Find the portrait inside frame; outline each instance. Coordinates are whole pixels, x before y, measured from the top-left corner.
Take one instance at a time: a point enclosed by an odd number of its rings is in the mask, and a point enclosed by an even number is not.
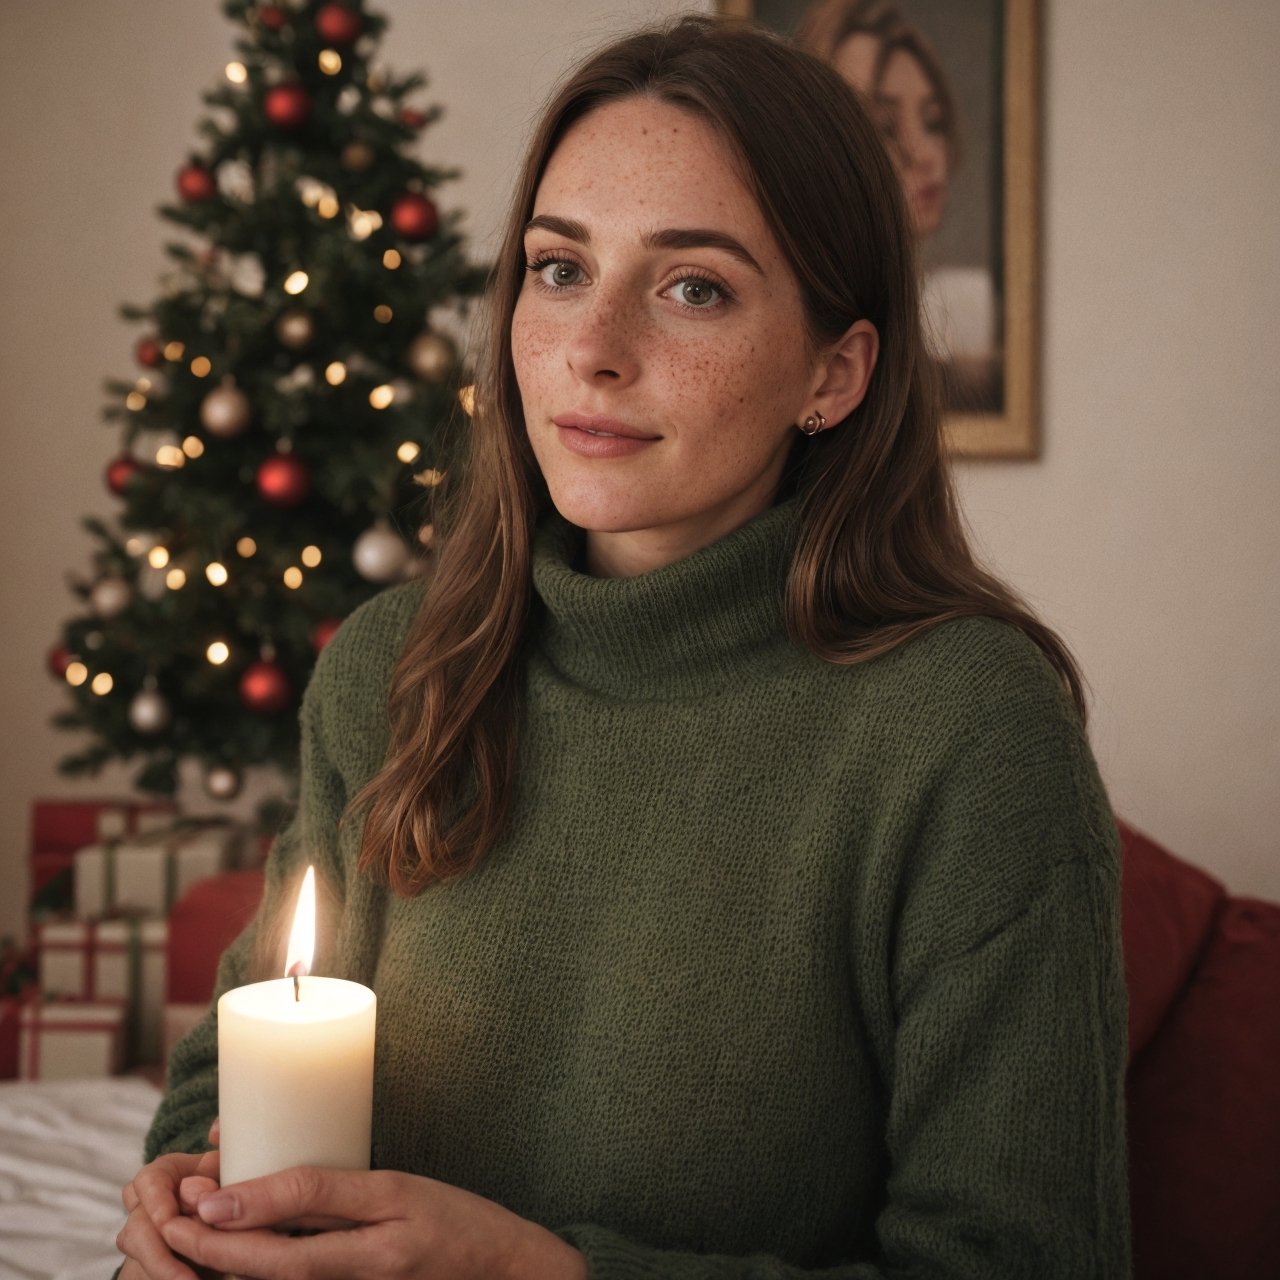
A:
[[[900,176],[921,261],[923,313],[927,341],[944,369],[947,441],[953,453],[967,457],[1035,458],[1039,449],[1038,363],[1039,349],[1039,81],[1037,0],[718,0],[722,15],[749,18],[794,40],[828,62],[867,97]]]

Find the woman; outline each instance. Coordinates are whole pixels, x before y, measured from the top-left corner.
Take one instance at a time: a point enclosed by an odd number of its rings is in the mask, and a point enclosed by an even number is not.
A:
[[[191,1263],[246,1276],[637,1277],[1123,1276],[1128,1268],[1122,1101],[1125,1002],[1118,945],[1116,832],[1081,729],[1079,677],[1060,643],[969,557],[945,474],[901,194],[873,125],[839,76],[771,36],[695,18],[621,40],[585,62],[553,99],[531,144],[497,266],[468,463],[430,585],[397,588],[355,614],[325,651],[305,701],[301,813],[273,850],[261,920],[223,959],[221,988],[247,980],[271,924],[285,913],[305,860],[325,868],[336,902],[320,934],[335,941],[317,970],[369,981],[379,996],[373,1172],[292,1171],[220,1191],[204,1135],[217,1110],[214,1028],[208,1023],[181,1044],[148,1145],[153,1160],[126,1189],[125,1277],[189,1278]],[[269,1224],[341,1220],[360,1228],[294,1240]]]

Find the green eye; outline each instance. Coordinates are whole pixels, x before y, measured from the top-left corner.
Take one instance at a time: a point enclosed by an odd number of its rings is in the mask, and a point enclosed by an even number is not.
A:
[[[569,285],[575,283],[578,269],[574,264],[566,262],[555,263],[551,278],[556,285]]]
[[[681,286],[681,295],[684,302],[690,306],[703,307],[714,300],[717,290],[707,282],[700,280],[687,280]]]

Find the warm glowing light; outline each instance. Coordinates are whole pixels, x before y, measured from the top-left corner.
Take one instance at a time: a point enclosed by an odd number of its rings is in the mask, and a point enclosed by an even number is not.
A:
[[[314,867],[308,866],[299,894],[286,954],[285,977],[308,975],[314,958],[316,912]]]
[[[304,575],[301,570],[296,566],[290,566],[285,571],[283,575],[283,581],[286,586],[291,589],[297,589],[301,587]]]
[[[400,444],[397,450],[397,456],[400,461],[407,464],[411,464],[417,460],[421,452],[421,448],[415,442],[407,441]]]
[[[414,475],[415,482],[425,487],[434,488],[443,482],[445,473],[433,468],[429,468]]]
[[[394,270],[400,267],[402,263],[402,258],[400,253],[394,249],[389,249],[385,251],[382,259],[384,267],[390,270]]]
[[[419,543],[425,548],[430,549],[434,547],[435,535],[434,526],[431,524],[424,524],[419,528],[417,536]]]
[[[103,696],[111,692],[114,684],[113,678],[109,673],[103,672],[99,672],[93,679],[90,686],[93,693],[99,696]]]
[[[392,309],[388,306],[383,304],[378,306],[374,310],[374,317],[380,324],[389,324],[393,317]]]
[[[171,590],[178,590],[185,586],[187,579],[185,571],[177,567],[170,569],[165,579],[167,587]]]
[[[328,75],[336,75],[342,70],[342,60],[340,55],[336,50],[323,49],[318,56],[318,64],[322,72]]]
[[[173,470],[179,469],[185,465],[186,455],[180,447],[171,444],[160,446],[156,451],[156,464],[162,468]]]
[[[147,401],[146,397],[142,392],[134,391],[128,394],[125,402],[128,409],[132,411],[138,411],[146,407]]]
[[[331,219],[337,217],[341,210],[340,203],[334,195],[326,194],[317,202],[317,211],[322,218]]]
[[[150,379],[146,377],[139,377],[135,383],[135,389],[146,394],[152,387],[152,383]]]
[[[474,415],[475,403],[475,389],[474,385],[469,385],[460,389],[458,393],[458,399],[460,404],[464,411],[470,416]]]
[[[162,569],[169,563],[170,555],[168,549],[162,546],[154,546],[148,554],[148,561],[151,566],[156,569]]]
[[[305,271],[297,270],[290,274],[283,286],[286,293],[295,296],[302,293],[308,287],[309,277]]]
[[[245,65],[237,61],[234,61],[226,65],[225,72],[227,80],[235,84],[244,84],[247,79],[247,71]]]
[[[211,362],[207,357],[199,356],[192,360],[190,367],[191,373],[198,378],[203,378],[209,375],[212,367]]]
[[[334,361],[326,367],[324,376],[329,384],[333,386],[341,385],[347,377],[347,368],[341,361]]]
[[[211,664],[220,665],[226,662],[230,655],[229,645],[222,641],[215,641],[209,645],[206,651],[206,657]]]
[[[322,561],[322,554],[320,548],[314,545],[308,545],[302,550],[300,558],[305,566],[309,568],[316,568]]]
[[[255,541],[252,537],[246,535],[241,537],[236,544],[236,549],[239,555],[243,558],[250,558],[257,553],[257,545]]]
[[[84,664],[78,661],[73,661],[66,667],[65,676],[68,683],[75,687],[83,685],[88,678],[88,669]]]
[[[303,177],[298,180],[298,185],[302,201],[307,207],[315,207],[326,190],[324,185],[308,177]]]
[[[218,587],[224,586],[230,577],[226,568],[221,562],[211,562],[206,566],[205,573],[207,578],[211,585]]]
[[[376,409],[385,409],[393,403],[395,396],[394,388],[388,384],[383,384],[373,389],[369,395],[369,403]]]
[[[144,539],[136,535],[128,537],[125,544],[127,553],[134,556],[140,555],[146,548],[146,543]]]
[[[353,238],[359,241],[365,240],[382,226],[383,222],[381,215],[377,211],[369,210],[362,210],[354,206],[349,209],[349,228]]]
[[[205,449],[204,443],[199,437],[193,436],[187,436],[182,442],[181,448],[183,453],[188,457],[193,459],[201,457]]]
[[[173,361],[177,361],[181,359],[185,353],[185,345],[179,341],[171,341],[164,346],[163,353],[166,360]]]

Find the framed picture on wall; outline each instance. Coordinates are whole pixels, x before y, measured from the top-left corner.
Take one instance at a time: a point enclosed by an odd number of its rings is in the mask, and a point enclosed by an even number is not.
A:
[[[1039,0],[718,0],[720,13],[754,20],[793,39],[829,63],[866,97],[900,176],[923,271],[923,319],[928,343],[942,365],[947,405],[946,432],[952,452],[968,457],[1034,458],[1039,450]]]

